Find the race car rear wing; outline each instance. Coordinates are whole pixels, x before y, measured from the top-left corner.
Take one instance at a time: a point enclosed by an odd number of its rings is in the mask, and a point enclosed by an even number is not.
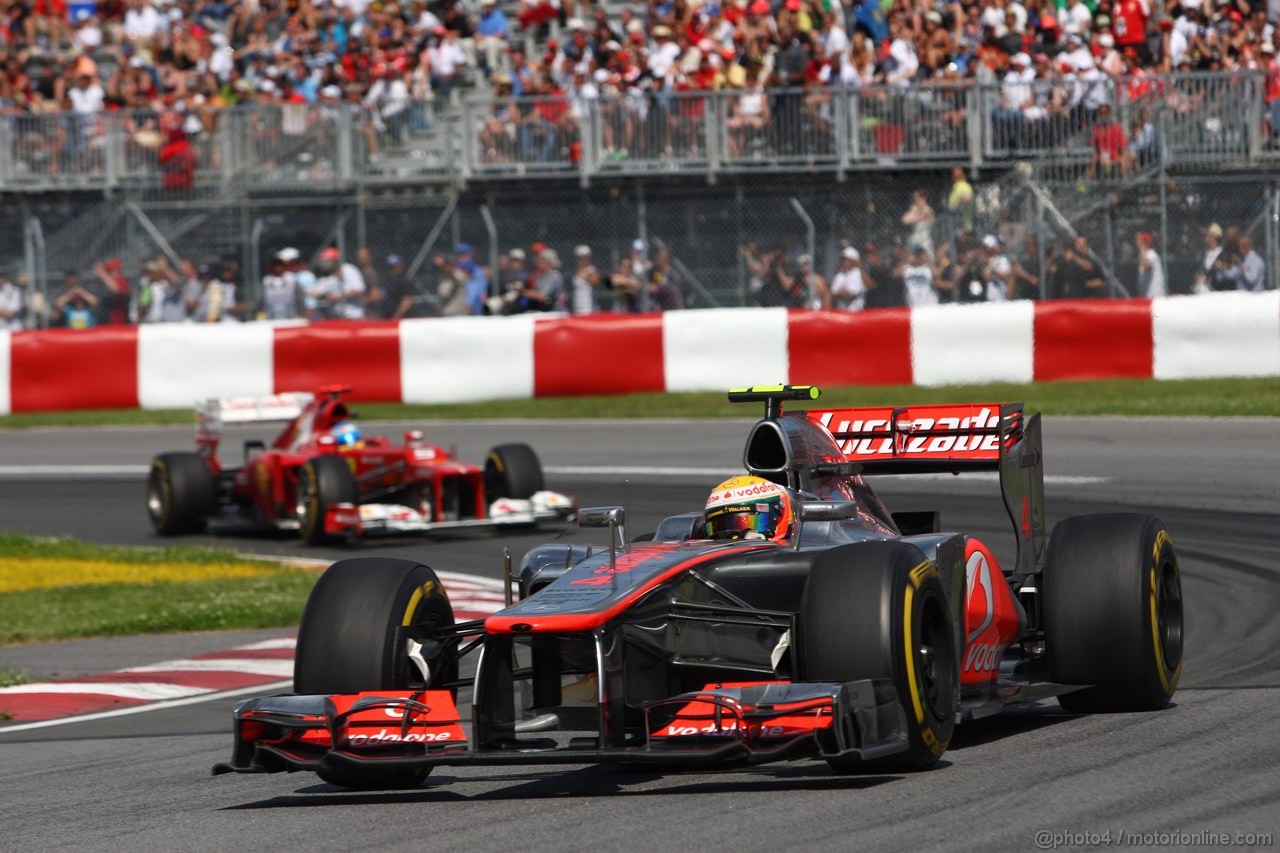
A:
[[[1043,468],[1040,415],[1024,416],[1022,404],[975,404],[807,410],[804,416],[829,430],[848,460],[856,462],[866,475],[952,473],[998,471],[1003,500],[1014,527],[1018,546],[1015,573],[1039,572],[1043,568],[1046,544],[1043,501]]]
[[[306,392],[291,392],[264,396],[245,396],[209,399],[196,404],[196,442],[198,447],[209,452],[216,451],[224,424],[237,424],[287,422],[297,418],[316,396]]]

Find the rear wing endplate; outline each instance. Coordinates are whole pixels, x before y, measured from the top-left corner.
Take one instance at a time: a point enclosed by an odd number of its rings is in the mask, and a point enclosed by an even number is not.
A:
[[[976,404],[908,407],[891,407],[809,410],[804,416],[829,430],[847,459],[860,464],[863,474],[872,475],[998,471],[1003,500],[1015,530],[1018,547],[1015,574],[1038,572],[1043,568],[1046,545],[1043,493],[1043,465],[1040,415],[1025,416],[1022,404]]]

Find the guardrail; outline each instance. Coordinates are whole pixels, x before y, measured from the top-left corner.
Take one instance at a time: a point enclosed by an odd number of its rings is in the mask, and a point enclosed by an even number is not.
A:
[[[706,92],[648,91],[592,97],[577,95],[507,99],[467,98],[456,109],[418,100],[376,104],[260,105],[180,113],[145,111],[0,116],[0,187],[32,190],[140,185],[178,190],[209,185],[285,188],[340,188],[369,183],[435,183],[568,175],[587,180],[597,176],[684,173],[823,171],[836,173],[927,164],[976,166],[1033,159],[1087,166],[1094,158],[1097,134],[1116,124],[1142,164],[1160,160],[1167,166],[1244,166],[1274,157],[1262,75],[1219,73],[1055,81],[1008,81],[997,84],[929,83],[913,87],[816,88]]]

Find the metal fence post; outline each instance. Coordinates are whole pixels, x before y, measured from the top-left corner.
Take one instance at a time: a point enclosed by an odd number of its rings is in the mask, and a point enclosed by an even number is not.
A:
[[[970,155],[970,168],[975,169],[983,163],[986,141],[991,136],[986,131],[990,116],[985,111],[985,100],[982,89],[977,83],[967,89],[965,98],[966,104],[966,125]]]
[[[1105,218],[1104,223],[1105,248],[1106,252],[1108,269],[1112,270],[1112,275],[1108,276],[1108,297],[1112,299],[1116,298],[1116,291],[1115,287],[1116,279],[1114,274],[1115,266],[1115,244],[1113,232],[1113,221],[1110,203],[1104,209]]]
[[[810,270],[816,270],[817,264],[815,256],[816,236],[815,224],[797,197],[792,196],[789,201],[792,208],[805,225],[807,237],[807,250],[810,260]],[[807,283],[809,295],[809,307],[815,307],[817,299],[815,278],[811,274]]]
[[[850,164],[850,141],[853,109],[852,104],[854,96],[849,90],[842,87],[833,93],[835,108],[833,118],[836,130],[835,142],[837,157],[837,180],[843,182]],[[857,134],[853,133],[853,138],[856,139]]]
[[[723,99],[721,93],[707,93],[701,97],[711,102],[704,107],[705,129],[705,143],[708,162],[709,176],[714,176],[719,170],[721,165],[720,124],[720,104]]]
[[[355,124],[352,119],[353,108],[349,106],[338,111],[338,119],[336,147],[337,171],[338,184],[345,184],[351,182],[355,174],[354,154],[355,146],[354,142]]]
[[[500,250],[499,245],[499,236],[495,221],[488,204],[480,205],[479,211],[487,232],[489,241],[489,272],[490,285],[489,289],[490,295],[499,295],[497,278],[498,272]]]

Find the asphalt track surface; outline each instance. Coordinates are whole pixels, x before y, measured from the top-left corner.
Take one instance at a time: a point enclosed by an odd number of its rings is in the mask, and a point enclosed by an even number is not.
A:
[[[343,792],[307,775],[208,777],[208,767],[229,755],[230,700],[0,735],[0,808],[6,816],[0,850],[300,849],[599,849],[818,850],[1037,849],[1037,833],[1268,832],[1280,840],[1280,622],[1274,615],[1280,600],[1280,421],[1070,420],[1046,423],[1049,522],[1077,513],[1142,509],[1164,518],[1178,547],[1187,612],[1187,657],[1174,707],[1159,713],[1074,717],[1051,704],[961,726],[938,769],[922,774],[836,777],[820,762],[695,772],[607,767],[440,768],[420,790],[379,794]],[[474,459],[502,440],[529,440],[554,471],[549,484],[590,504],[625,503],[632,533],[650,529],[662,515],[699,505],[721,468],[730,472],[739,458],[744,423],[438,425],[430,432]],[[189,446],[189,432],[172,430],[44,430],[0,434],[0,529],[69,534],[100,542],[155,543],[145,522],[137,467],[158,450]],[[330,557],[401,554],[444,569],[497,576],[502,541],[516,553],[548,538],[581,539],[586,531],[551,529],[496,538],[476,533],[423,540],[386,540],[339,552],[299,547],[287,539],[236,532],[188,541],[214,541],[252,551]],[[0,667],[17,667],[38,676],[78,674],[229,647],[281,631],[52,644],[0,651]],[[1001,557],[1012,543],[993,481],[927,477],[877,484],[891,509],[939,509],[946,527],[985,534]],[[693,469],[693,474],[645,473],[645,469]]]

